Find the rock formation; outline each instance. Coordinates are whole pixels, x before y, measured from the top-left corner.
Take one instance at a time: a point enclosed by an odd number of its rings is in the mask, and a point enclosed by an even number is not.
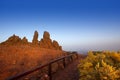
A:
[[[59,50],[62,50],[62,46],[59,46]]]
[[[60,47],[57,41],[53,40],[53,43],[51,39],[50,40],[50,36],[49,32],[45,31],[43,35],[43,37],[39,42],[40,47],[43,48],[51,49],[62,50],[62,47]]]
[[[14,35],[8,38],[9,39],[4,42],[0,44],[11,45],[20,44],[21,42],[21,37],[20,39],[18,35],[17,37],[14,33]]]
[[[23,45],[24,44],[28,44],[28,41],[26,37],[25,36],[22,40]]]
[[[38,39],[38,32],[36,31],[35,30],[32,42],[32,44],[29,42],[28,41],[26,37],[25,36],[22,40],[19,36],[16,36],[15,34],[12,36],[8,38],[9,39],[4,42],[0,43],[0,44],[7,45],[26,45],[31,44],[29,45],[39,46],[40,48],[53,49],[58,50],[62,50],[62,49],[61,45],[60,47],[57,41],[53,40],[53,42],[50,38],[50,36],[49,32],[45,31],[43,35],[43,37],[39,42]]]
[[[49,32],[45,31],[43,35],[43,39],[41,39],[39,43],[41,48],[44,48],[53,49],[52,42],[51,38],[50,40],[50,36]]]
[[[57,41],[53,40],[53,45],[55,49],[59,49],[59,45]]]
[[[32,44],[37,45],[38,45],[38,32],[36,31],[35,30],[32,42]]]
[[[25,36],[23,39],[19,38],[19,36],[17,36],[14,34],[13,36],[9,37],[6,41],[1,43],[3,45],[21,45],[25,44],[25,45],[30,43],[28,41]]]
[[[50,35],[49,32],[45,31],[44,30],[43,38],[46,39],[50,39]]]

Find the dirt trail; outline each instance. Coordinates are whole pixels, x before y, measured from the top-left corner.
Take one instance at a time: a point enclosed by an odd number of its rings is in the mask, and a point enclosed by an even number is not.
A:
[[[79,80],[79,73],[77,67],[77,66],[79,63],[79,59],[78,59],[74,61],[69,64],[63,69],[59,71],[53,75],[53,80]]]

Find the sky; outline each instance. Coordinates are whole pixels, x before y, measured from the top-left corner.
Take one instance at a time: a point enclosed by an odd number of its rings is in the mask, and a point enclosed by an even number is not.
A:
[[[70,51],[75,51],[96,50],[120,50],[120,0],[0,0],[0,42],[2,42],[8,39],[8,37],[13,36],[11,35],[15,34],[22,38],[25,36],[27,37],[28,41],[32,42],[33,35],[36,29],[39,33],[39,40],[41,39],[44,31],[48,31],[51,35],[51,39],[58,41],[59,43],[63,48],[63,50]]]

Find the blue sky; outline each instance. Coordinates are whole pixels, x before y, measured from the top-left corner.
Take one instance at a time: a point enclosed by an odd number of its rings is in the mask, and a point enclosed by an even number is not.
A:
[[[56,40],[58,41],[60,45],[62,45],[64,50],[72,50],[76,51],[89,50],[119,50],[120,48],[120,1],[118,0],[0,0],[0,42],[1,42],[5,41],[8,37],[14,34],[19,35],[22,39],[25,35],[27,37],[29,41],[32,41],[32,38],[35,30],[39,31],[39,40],[41,39],[44,31],[48,31],[51,35],[51,38]]]

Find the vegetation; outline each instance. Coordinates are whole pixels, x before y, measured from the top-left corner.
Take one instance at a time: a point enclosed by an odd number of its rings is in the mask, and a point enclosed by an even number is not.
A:
[[[78,66],[78,67],[80,74],[80,78],[78,79],[83,80],[120,80],[120,53],[118,52],[102,51],[104,52],[94,52],[90,51],[89,53],[88,51],[88,55],[85,59],[81,60],[79,65]]]

